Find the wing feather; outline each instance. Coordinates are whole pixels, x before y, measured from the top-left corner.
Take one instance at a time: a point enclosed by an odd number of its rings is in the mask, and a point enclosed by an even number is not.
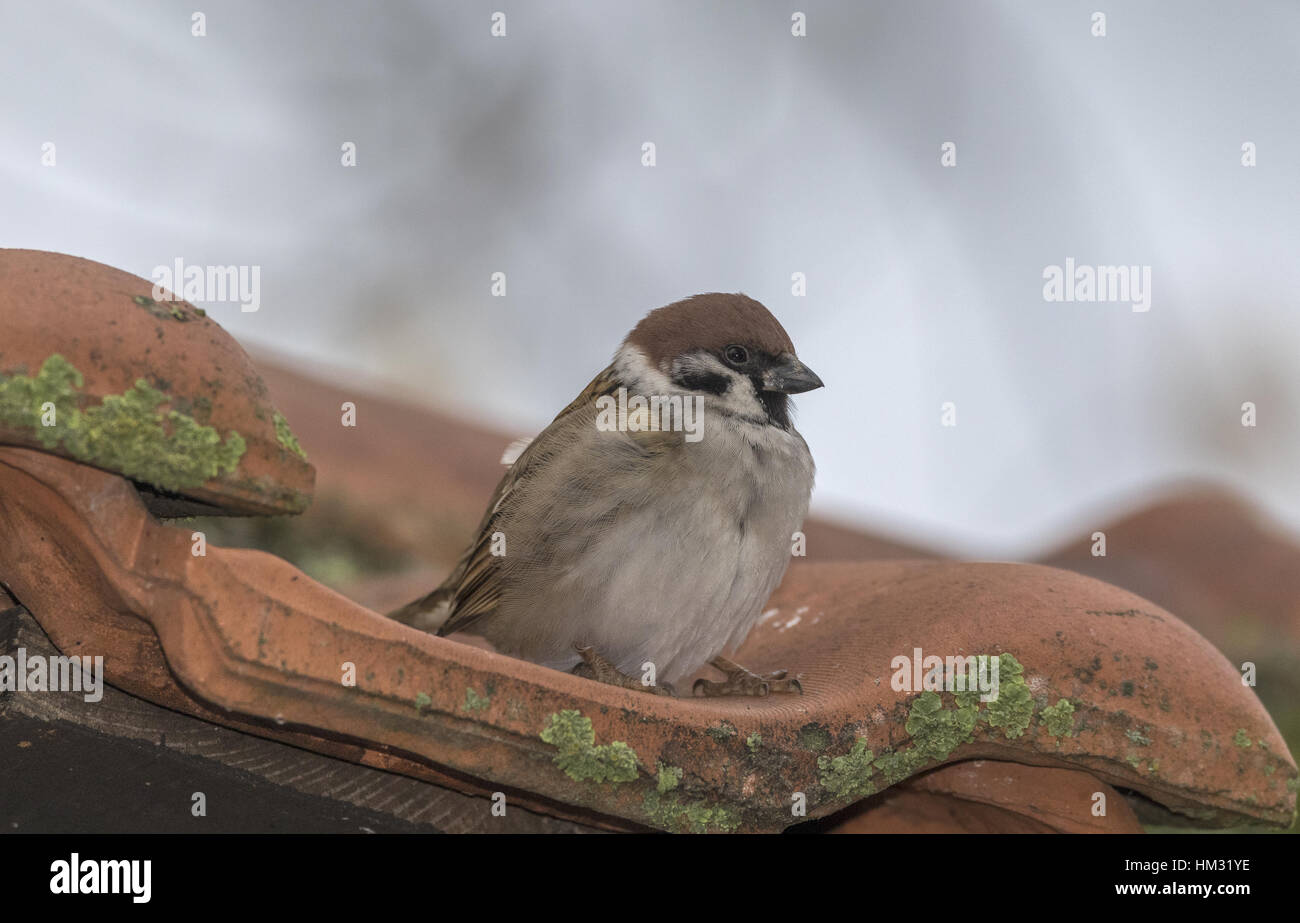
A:
[[[473,542],[443,584],[425,598],[435,605],[442,603],[448,606],[447,618],[437,630],[440,636],[464,629],[478,619],[494,611],[499,603],[500,589],[494,575],[501,559],[491,553],[492,537],[503,508],[522,484],[526,483],[538,464],[549,455],[548,446],[555,444],[547,436],[554,436],[570,419],[571,415],[590,406],[600,397],[617,392],[618,384],[612,365],[597,375],[577,397],[559,413],[549,426],[525,447],[498,484]]]

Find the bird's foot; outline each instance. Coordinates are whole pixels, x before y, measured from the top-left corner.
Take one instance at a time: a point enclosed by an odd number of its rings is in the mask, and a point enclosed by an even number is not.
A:
[[[641,680],[622,673],[615,665],[592,648],[575,645],[575,649],[582,658],[582,662],[576,665],[571,672],[579,676],[612,685],[658,695],[674,696],[675,692],[670,684],[646,685]]]
[[[788,671],[782,670],[764,675],[757,674],[723,657],[718,657],[711,661],[711,665],[727,676],[723,683],[699,678],[692,689],[694,695],[712,697],[729,695],[766,696],[772,693],[803,693],[799,677],[789,677]]]

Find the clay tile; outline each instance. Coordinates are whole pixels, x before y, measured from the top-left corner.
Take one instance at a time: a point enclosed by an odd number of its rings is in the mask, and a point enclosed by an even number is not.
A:
[[[27,448],[0,447],[0,530],[29,537],[24,543],[0,543],[0,578],[60,647],[104,651],[107,680],[144,698],[243,729],[476,793],[506,790],[513,801],[611,826],[710,831],[774,831],[895,790],[957,800],[1006,813],[1007,786],[961,772],[920,784],[934,768],[979,759],[1075,772],[1058,800],[1018,814],[1018,828],[1084,829],[1092,825],[1091,779],[1103,793],[1123,789],[1203,826],[1292,823],[1297,769],[1274,724],[1240,674],[1211,645],[1171,614],[1126,591],[1080,575],[1035,565],[910,562],[796,564],[736,659],[756,670],[791,669],[802,673],[805,695],[733,700],[671,699],[608,686],[397,625],[321,586],[273,555],[209,547],[206,559],[191,557],[188,532],[150,519],[136,494],[122,479]],[[916,687],[909,662],[918,649],[923,656],[992,656],[1000,666],[999,697],[989,702]],[[344,662],[356,665],[355,686],[339,682]],[[1051,777],[1024,772],[1036,784]]]
[[[298,513],[309,505],[315,474],[283,417],[271,403],[265,385],[242,348],[211,318],[188,302],[155,299],[154,283],[93,261],[51,252],[0,248],[0,444],[29,446],[122,475],[137,483],[150,509],[158,515]]]
[[[1136,814],[1119,792],[1083,771],[990,760],[968,760],[943,766],[890,789],[877,798],[867,799],[840,815],[827,832],[838,833],[999,833],[1028,832],[1101,833],[1143,833],[1143,828]],[[1085,804],[1090,810],[1079,810]]]

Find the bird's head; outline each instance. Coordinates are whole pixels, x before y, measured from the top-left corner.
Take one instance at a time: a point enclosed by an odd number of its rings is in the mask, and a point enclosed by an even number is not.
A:
[[[786,429],[790,426],[788,396],[822,387],[823,381],[797,358],[793,344],[783,327],[761,303],[741,294],[710,293],[693,296],[650,312],[628,335],[615,362],[621,377],[632,387],[648,390],[667,384],[673,392],[706,395],[712,408]]]

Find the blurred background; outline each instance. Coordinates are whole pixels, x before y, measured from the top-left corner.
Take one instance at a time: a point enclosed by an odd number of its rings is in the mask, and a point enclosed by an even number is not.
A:
[[[1094,2],[765,3],[201,2],[202,36],[189,8],[166,2],[47,2],[0,5],[0,246],[66,251],[146,276],[170,264],[260,266],[261,310],[199,302],[253,353],[321,476],[317,505],[303,520],[216,524],[222,540],[266,546],[377,609],[399,603],[436,583],[467,539],[501,470],[495,461],[508,440],[537,432],[607,363],[622,336],[647,310],[700,291],[743,291],[769,305],[828,387],[798,399],[798,424],[819,463],[809,557],[945,556],[1051,561],[1127,586],[1181,615],[1235,660],[1261,663],[1260,693],[1296,749],[1300,738],[1300,313],[1300,7],[1288,2],[1111,4],[1098,37]],[[1070,258],[1079,264],[1151,266],[1150,307],[1044,300],[1043,270]],[[338,427],[340,401],[359,402],[357,430]],[[1106,558],[1089,553],[1096,530],[1108,535]],[[1258,426],[1241,425],[1245,401],[1257,405]],[[806,14],[806,37],[792,36],[793,11]],[[957,426],[941,426],[943,403],[955,404]],[[955,166],[940,165],[943,143],[955,144]],[[506,296],[493,296],[492,274],[505,273]],[[495,11],[505,13],[505,36],[491,34]],[[350,141],[357,165],[340,163]]]

